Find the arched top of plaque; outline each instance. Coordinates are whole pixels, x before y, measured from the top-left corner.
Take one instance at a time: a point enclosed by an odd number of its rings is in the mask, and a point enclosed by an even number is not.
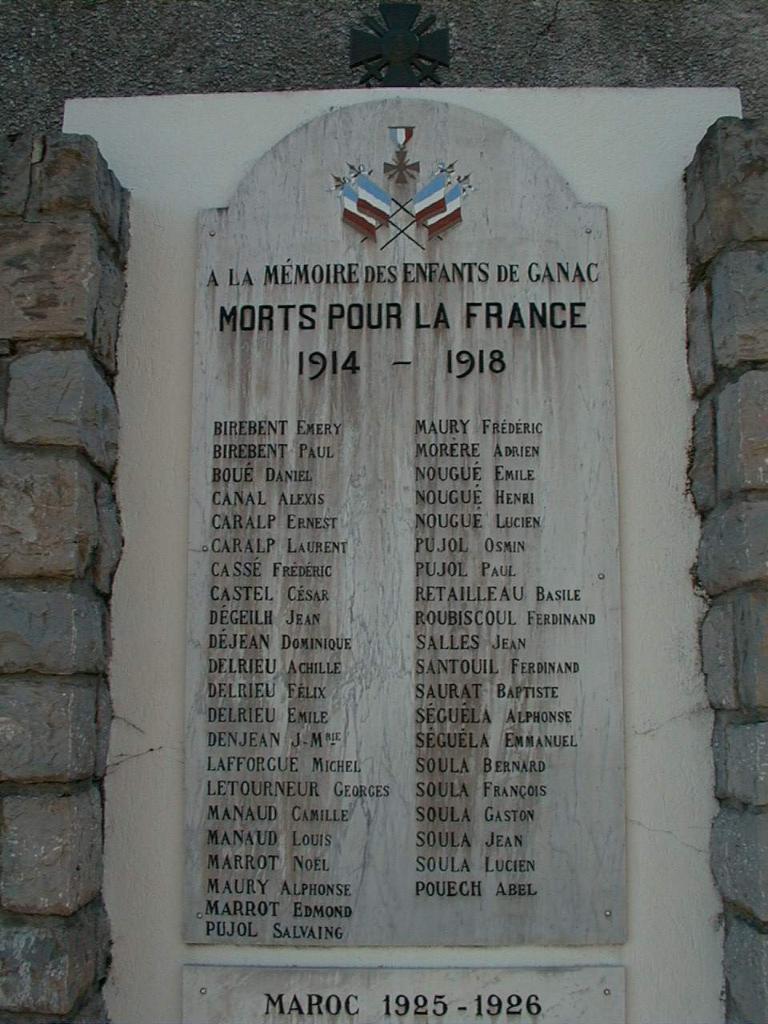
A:
[[[258,243],[260,253],[269,258],[294,257],[303,250],[324,251],[331,257],[386,263],[406,259],[472,259],[478,244],[501,243],[513,247],[517,238],[546,242],[561,235],[565,224],[581,230],[602,224],[605,213],[601,207],[579,204],[567,182],[542,154],[498,120],[459,106],[435,101],[393,98],[341,107],[294,130],[259,159],[241,182],[227,210],[211,211],[204,218],[205,227],[221,219]]]

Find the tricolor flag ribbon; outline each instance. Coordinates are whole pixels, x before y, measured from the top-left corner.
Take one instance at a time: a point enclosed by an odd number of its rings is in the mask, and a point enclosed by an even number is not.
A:
[[[358,211],[367,216],[373,218],[382,224],[388,222],[392,214],[392,200],[388,193],[366,176],[361,174],[355,180],[354,184],[357,191]]]
[[[413,199],[414,218],[418,223],[422,223],[432,217],[445,211],[446,207],[447,175],[441,172],[432,179],[420,190],[416,194]]]
[[[407,144],[413,136],[414,131],[413,127],[394,126],[389,128],[389,135],[391,140],[397,148],[401,148]]]
[[[343,186],[340,193],[342,202],[342,218],[344,222],[348,223],[363,234],[370,237],[375,237],[379,221],[361,211],[357,191],[352,184],[348,183]]]
[[[445,195],[444,210],[434,216],[424,220],[424,224],[427,228],[430,240],[436,234],[446,230],[455,224],[461,221],[461,209],[462,189],[461,184],[457,183],[450,187]]]

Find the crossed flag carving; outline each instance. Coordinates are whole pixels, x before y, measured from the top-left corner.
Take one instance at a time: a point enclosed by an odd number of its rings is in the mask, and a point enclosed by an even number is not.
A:
[[[461,203],[464,194],[471,189],[468,175],[454,177],[454,165],[439,164],[436,172],[425,185],[404,202],[400,202],[371,179],[372,170],[366,171],[365,166],[348,164],[349,174],[342,177],[334,176],[334,189],[340,192],[343,220],[365,236],[375,239],[378,228],[384,225],[390,225],[397,230],[379,247],[383,250],[403,235],[424,251],[425,247],[410,231],[415,226],[425,226],[430,240],[461,221]],[[407,146],[415,130],[411,127],[393,127],[388,130],[397,148],[393,163],[384,163],[385,174],[396,182],[403,184],[416,177],[420,166],[418,162],[408,163]],[[409,219],[404,224],[395,219],[402,212]]]

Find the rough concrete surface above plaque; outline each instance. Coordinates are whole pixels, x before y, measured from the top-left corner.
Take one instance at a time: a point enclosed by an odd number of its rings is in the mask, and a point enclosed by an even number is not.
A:
[[[580,204],[554,167],[502,124],[446,103],[393,99],[339,109],[296,130],[258,161],[226,208],[201,214],[199,233],[189,547],[186,936],[189,941],[289,945],[484,945],[621,942],[624,936],[624,803],[617,518],[610,293],[605,209]]]
[[[266,1024],[290,1017],[310,1023],[328,1020],[382,1024],[390,1021],[456,1024],[486,1020],[516,1020],[523,1024],[624,1024],[624,968],[608,966],[590,967],[463,969],[267,968],[187,965],[183,967],[184,1024],[234,1024],[243,1021]]]

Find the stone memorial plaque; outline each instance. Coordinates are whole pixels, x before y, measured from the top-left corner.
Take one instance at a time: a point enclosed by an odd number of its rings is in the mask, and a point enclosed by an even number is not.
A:
[[[524,1024],[623,1024],[625,1017],[624,968],[615,966],[532,968],[459,969],[263,968],[227,966],[185,965],[183,969],[183,1024],[278,1024],[283,1021],[325,1022],[329,1021],[375,1024],[398,1021],[402,1024],[475,1024],[500,1021]]]
[[[616,943],[624,938],[624,803],[617,518],[609,265],[605,209],[581,204],[547,160],[500,123],[446,103],[391,99],[336,110],[292,133],[254,165],[225,209],[206,211],[200,219],[189,541],[186,936],[189,941],[281,945],[476,945]]]

